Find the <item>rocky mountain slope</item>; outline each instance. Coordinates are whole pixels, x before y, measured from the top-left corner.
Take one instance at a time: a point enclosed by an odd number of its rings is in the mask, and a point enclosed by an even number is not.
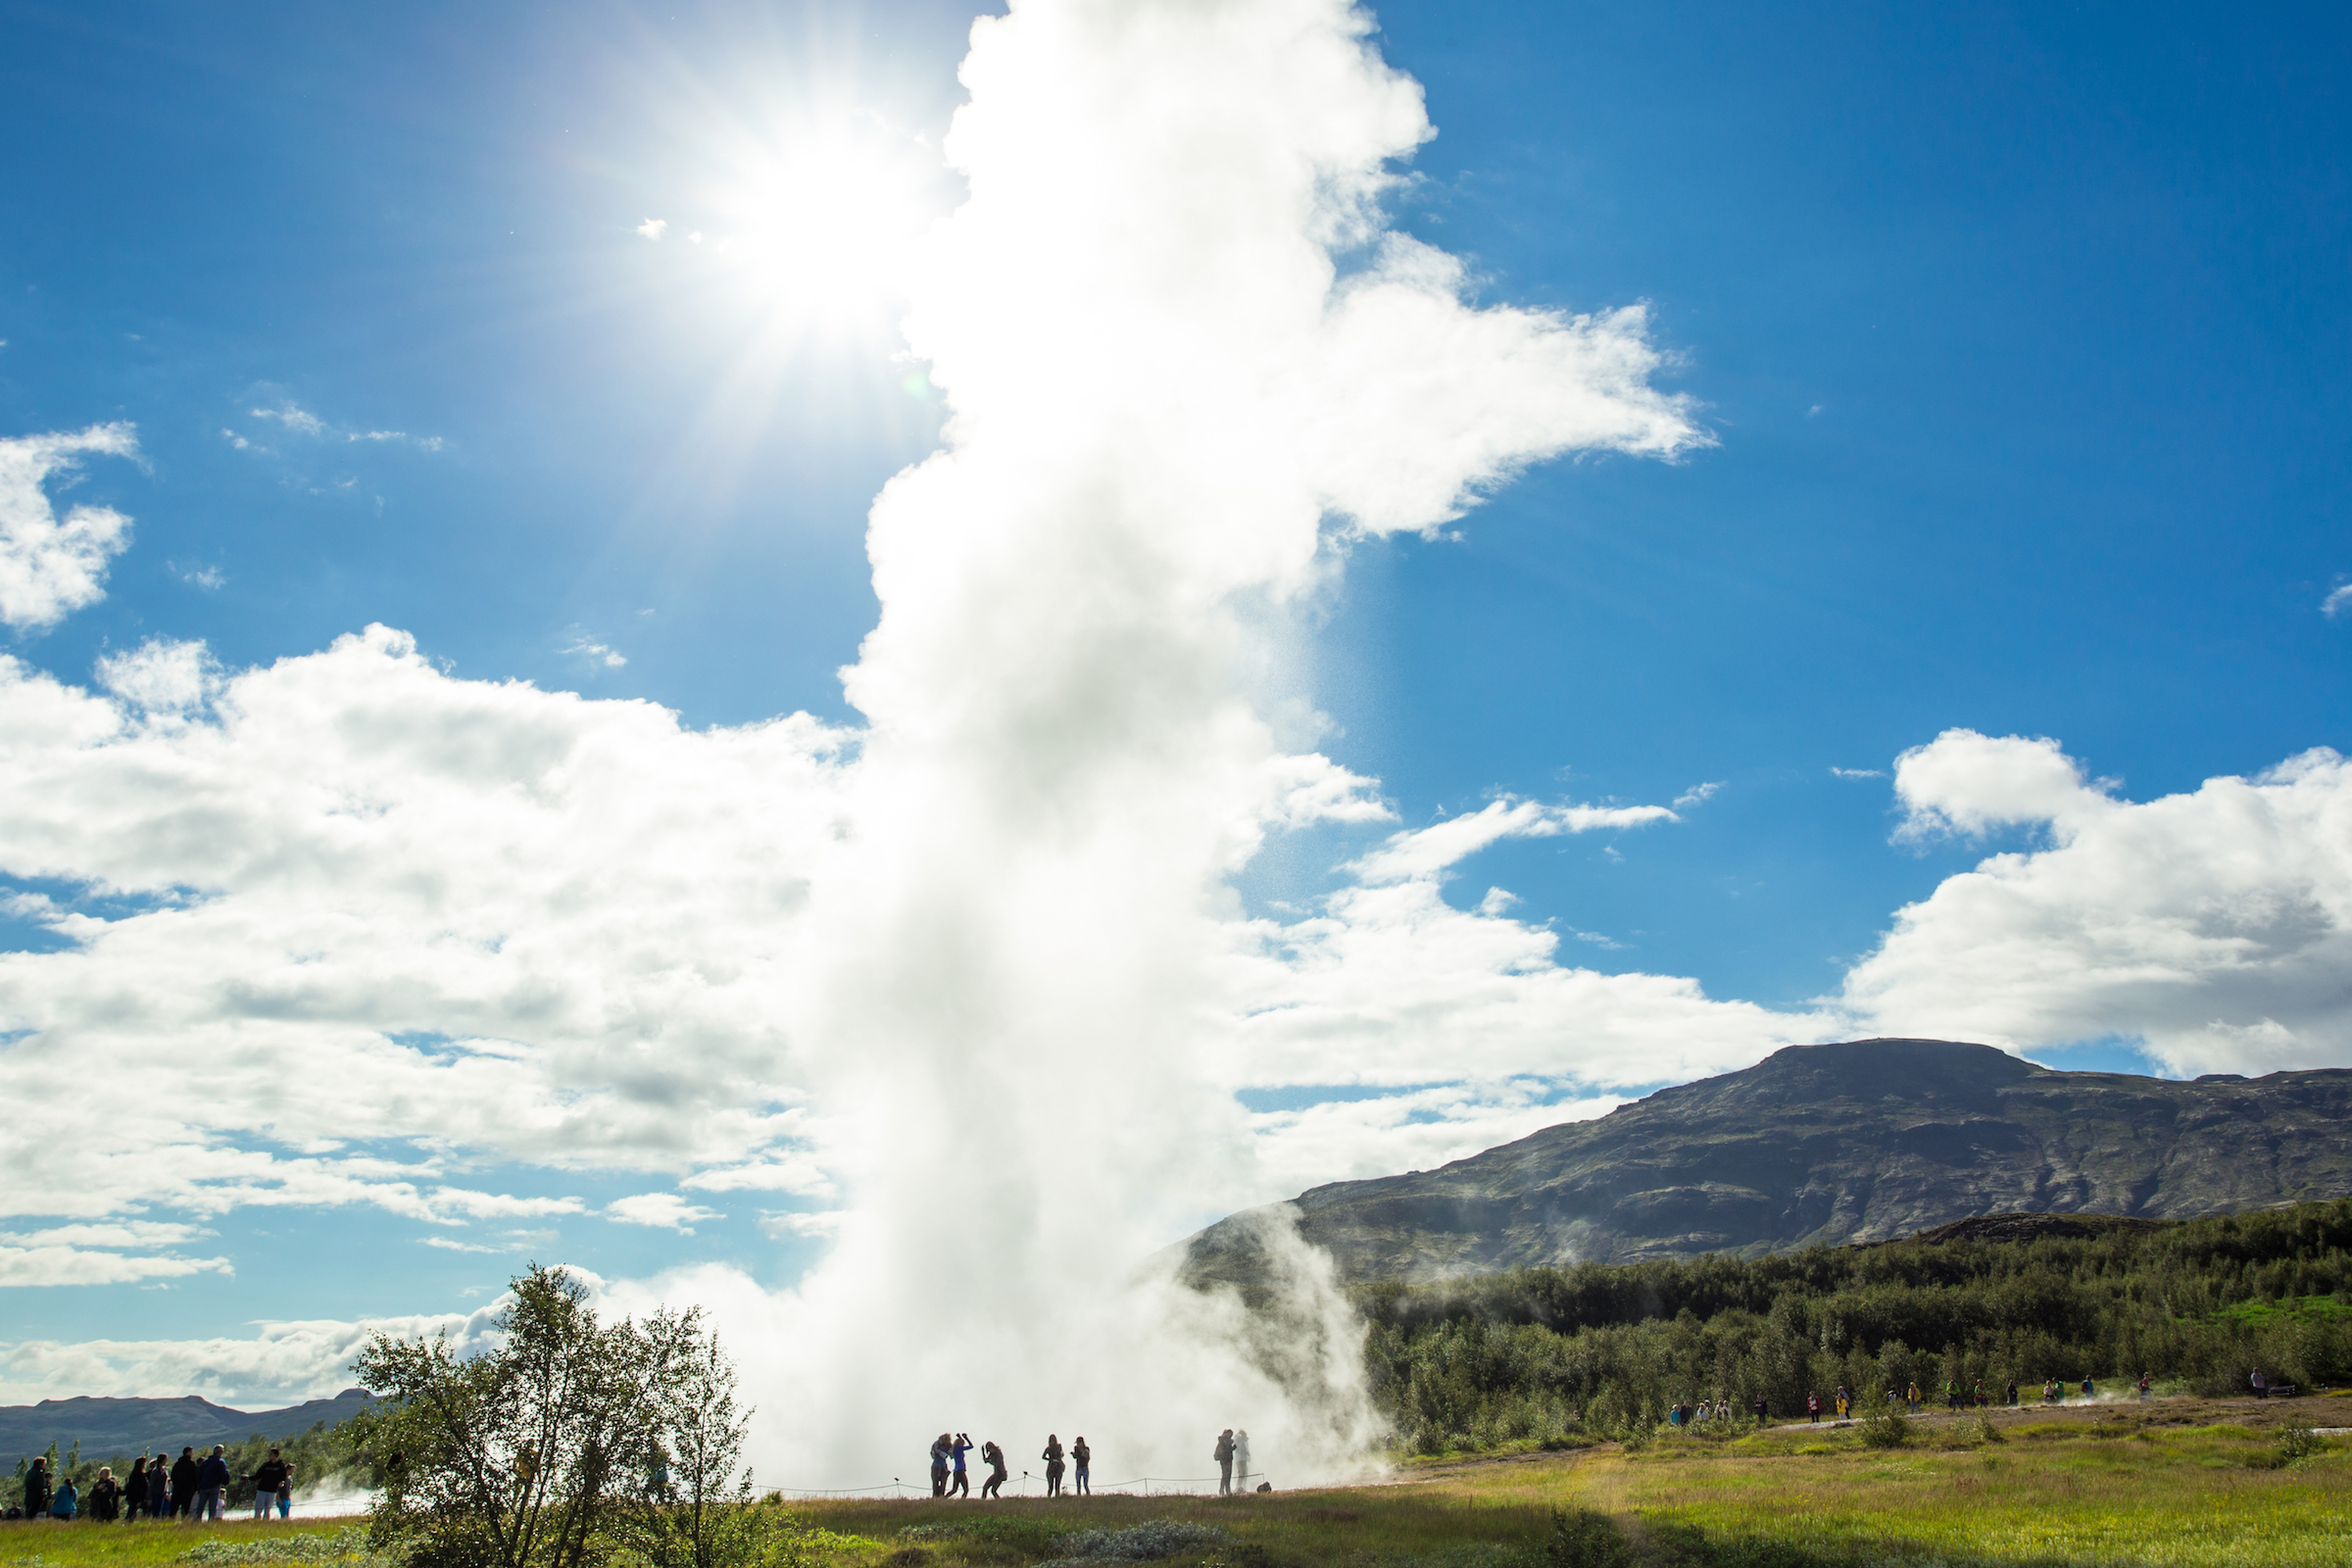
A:
[[[1258,1242],[1267,1219],[1295,1208],[1303,1237],[1330,1251],[1347,1281],[1408,1280],[1524,1265],[1770,1251],[1889,1239],[1978,1215],[2021,1210],[2180,1218],[2352,1194],[2352,1069],[2210,1076],[2190,1082],[2041,1068],[1987,1046],[1930,1040],[1871,1040],[1787,1049],[1743,1071],[1665,1090],[1592,1121],[1563,1124],[1432,1171],[1317,1187],[1288,1204],[1232,1215],[1185,1244],[1195,1278],[1251,1283],[1266,1277]]]
[[[290,1407],[250,1412],[233,1410],[193,1396],[174,1397],[77,1397],[42,1400],[32,1405],[0,1406],[0,1465],[16,1455],[41,1453],[53,1440],[65,1450],[78,1441],[86,1458],[163,1449],[175,1453],[180,1446],[233,1443],[257,1434],[272,1439],[293,1438],[323,1419],[331,1428],[359,1413],[370,1400],[366,1392],[354,1387],[331,1398],[315,1399]]]

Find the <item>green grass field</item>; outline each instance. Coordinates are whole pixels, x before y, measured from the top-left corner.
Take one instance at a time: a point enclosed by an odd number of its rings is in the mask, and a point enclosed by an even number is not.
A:
[[[1613,1444],[1578,1451],[1415,1463],[1375,1484],[1228,1499],[1114,1496],[1049,1502],[828,1501],[792,1506],[790,1513],[822,1533],[803,1538],[808,1560],[839,1568],[1009,1568],[1069,1556],[1072,1531],[1176,1520],[1214,1528],[1218,1539],[1162,1560],[1180,1568],[1272,1568],[1322,1563],[1371,1568],[1525,1568],[1585,1558],[1546,1556],[1554,1508],[1596,1509],[1617,1523],[1637,1564],[1783,1568],[1886,1562],[1935,1568],[2002,1563],[2046,1568],[2139,1563],[2175,1568],[2333,1568],[2352,1563],[2352,1448],[2336,1439],[2305,1458],[2285,1458],[2278,1432],[2291,1422],[2352,1425],[2352,1400],[2311,1399],[2283,1405],[2183,1400],[2002,1414],[1988,1442],[1974,1418],[1925,1420],[1904,1447],[1869,1449],[1856,1429],[1790,1428],[1660,1438],[1631,1451]],[[358,1544],[349,1520],[288,1525],[234,1522],[213,1527],[0,1524],[0,1568],[233,1567],[240,1563],[330,1564]]]

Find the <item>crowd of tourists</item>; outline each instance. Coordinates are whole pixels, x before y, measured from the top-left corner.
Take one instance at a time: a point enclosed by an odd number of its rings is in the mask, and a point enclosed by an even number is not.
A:
[[[990,1472],[980,1491],[981,1498],[1000,1498],[1009,1470],[1004,1450],[994,1440],[975,1445],[966,1433],[942,1433],[932,1442],[928,1456],[933,1498],[971,1495],[968,1455],[976,1451]],[[1092,1448],[1082,1434],[1065,1446],[1056,1434],[1049,1434],[1042,1451],[1046,1496],[1090,1495]],[[1250,1442],[1247,1430],[1227,1429],[1220,1434],[1211,1451],[1219,1467],[1219,1495],[1233,1495],[1238,1476],[1246,1489],[1250,1470]]]
[[[9,1509],[7,1517],[114,1522],[141,1519],[220,1520],[232,1476],[223,1446],[217,1445],[200,1458],[193,1446],[184,1446],[175,1460],[163,1451],[135,1458],[127,1476],[117,1479],[111,1466],[102,1466],[84,1494],[70,1475],[53,1479],[46,1456],[32,1458],[23,1482],[22,1503]],[[255,1483],[253,1517],[290,1516],[293,1471],[277,1448],[270,1448],[268,1459],[252,1474],[240,1478]]]

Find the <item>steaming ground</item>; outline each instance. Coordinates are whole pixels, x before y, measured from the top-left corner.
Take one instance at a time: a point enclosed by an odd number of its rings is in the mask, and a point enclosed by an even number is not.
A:
[[[1282,1485],[1349,1473],[1376,1438],[1351,1322],[1317,1256],[1292,1246],[1285,1308],[1267,1319],[1172,1288],[1147,1261],[1201,1221],[1320,1180],[1431,1163],[1562,1118],[1554,1100],[1740,1067],[1783,1044],[1947,1014],[1951,977],[2033,952],[2034,985],[1968,988],[1976,1037],[2020,1047],[2129,1030],[2177,1071],[2314,1064],[2352,1039],[2340,975],[2352,950],[2352,775],[2331,752],[2144,806],[2114,799],[2050,743],[1951,732],[1902,758],[1894,782],[1913,833],[2045,823],[2044,847],[1992,859],[1910,909],[1835,1003],[1795,1013],[1707,998],[1693,980],[1561,966],[1556,932],[1512,918],[1506,893],[1457,908],[1440,885],[1500,837],[1672,830],[1672,809],[1508,801],[1434,827],[1393,831],[1312,910],[1246,914],[1229,882],[1270,837],[1326,823],[1396,827],[1374,785],[1321,755],[1302,651],[1353,540],[1441,527],[1526,463],[1590,451],[1668,458],[1705,442],[1688,403],[1651,386],[1662,363],[1639,307],[1576,318],[1468,304],[1458,262],[1383,224],[1379,198],[1429,129],[1418,89],[1367,47],[1368,19],[1329,0],[1029,0],[975,26],[949,152],[972,196],[926,243],[906,336],[953,411],[942,452],[890,482],[869,515],[879,621],[844,676],[860,727],[791,718],[698,733],[654,707],[452,677],[382,626],[264,669],[222,670],[202,646],[161,640],[108,657],[85,689],[0,656],[0,856],[11,916],[45,927],[56,951],[0,954],[0,1038],[16,1060],[151,1061],[141,1097],[58,1097],[40,1149],[7,1144],[5,1202],[46,1223],[0,1235],[0,1283],[157,1284],[226,1273],[215,1227],[272,1208],[375,1207],[421,1227],[431,1245],[517,1257],[555,1221],[687,1229],[756,1207],[780,1236],[832,1238],[821,1261],[790,1291],[712,1265],[607,1287],[614,1307],[703,1300],[749,1373],[763,1484],[851,1488],[909,1475],[939,1430],[998,1438],[1020,1468],[1048,1432],[1090,1438],[1102,1477],[1204,1475],[1214,1433],[1238,1425]],[[331,1392],[367,1324],[266,1321],[252,1339],[20,1342],[0,1351],[6,1394]],[[43,478],[73,460],[136,452],[127,427],[0,452],[8,548],[64,549]],[[1304,1084],[1389,1093],[1250,1117],[1234,1091]],[[600,1209],[560,1190],[566,1172],[643,1176]],[[386,1326],[481,1334],[481,1304]],[[557,1191],[502,1191],[500,1165],[556,1172]],[[97,593],[106,556],[76,544],[77,582]]]

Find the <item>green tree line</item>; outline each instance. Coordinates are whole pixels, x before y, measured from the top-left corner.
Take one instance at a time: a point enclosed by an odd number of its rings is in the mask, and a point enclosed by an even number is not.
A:
[[[1808,1392],[1828,1399],[1840,1385],[1860,1397],[1916,1384],[1939,1400],[1947,1384],[1996,1396],[2011,1382],[2035,1400],[2045,1380],[2135,1380],[2145,1371],[2166,1385],[2211,1395],[2244,1392],[2256,1367],[2275,1381],[2316,1387],[2352,1382],[2352,1201],[2332,1201],[2070,1239],[1910,1241],[1765,1256],[1522,1269],[1430,1285],[1362,1287],[1354,1294],[1370,1325],[1366,1352],[1374,1397],[1410,1450],[1430,1452],[1648,1430],[1677,1402],[1728,1399],[1743,1417],[1760,1396],[1776,1420],[1800,1414]]]

